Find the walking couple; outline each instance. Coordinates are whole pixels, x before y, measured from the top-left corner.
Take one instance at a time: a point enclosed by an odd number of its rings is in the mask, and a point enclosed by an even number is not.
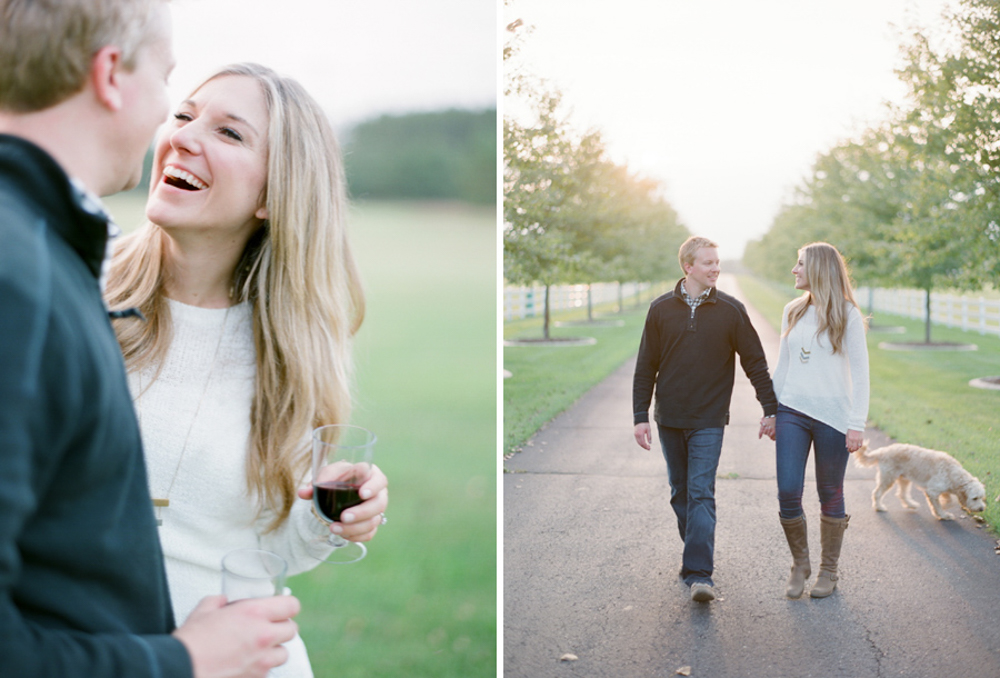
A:
[[[804,246],[792,271],[801,296],[784,307],[779,354],[772,383],[761,343],[742,303],[716,288],[720,267],[717,245],[707,238],[691,237],[680,247],[679,260],[685,275],[673,290],[651,302],[638,354],[633,383],[634,438],[641,447],[651,450],[652,436],[649,409],[655,391],[654,419],[667,466],[673,508],[684,547],[680,574],[696,602],[714,601],[715,480],[734,382],[736,353],[763,409],[758,436],[776,441],[779,518],[794,559],[785,594],[794,599],[802,595],[811,572],[805,516],[801,505],[809,448],[815,451],[815,469],[821,512],[821,556],[819,573],[809,595],[818,599],[831,595],[836,587],[841,546],[849,518],[845,511],[843,484],[848,457],[862,445],[868,407],[869,383],[865,322],[854,296],[845,260],[833,245],[816,242]]]

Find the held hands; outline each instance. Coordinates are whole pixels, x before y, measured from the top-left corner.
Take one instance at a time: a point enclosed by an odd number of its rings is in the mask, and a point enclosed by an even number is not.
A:
[[[376,465],[372,465],[371,476],[360,488],[359,495],[364,500],[361,504],[345,509],[341,515],[341,521],[330,525],[331,531],[351,541],[360,542],[370,541],[376,534],[388,502],[387,478]],[[343,470],[335,463],[322,468],[318,480],[334,480],[343,475]],[[312,484],[298,491],[298,496],[302,499],[311,501],[313,496]]]
[[[643,422],[635,425],[634,430],[634,436],[636,441],[639,446],[647,450],[651,450],[651,428],[649,422]]]
[[[288,661],[288,651],[280,645],[295,637],[297,626],[291,619],[301,610],[299,601],[291,596],[280,596],[243,600],[227,605],[225,595],[204,597],[181,627],[172,633],[186,648],[191,658],[194,678],[264,678],[269,670]]]
[[[761,418],[760,423],[760,427],[758,435],[758,439],[760,439],[765,435],[769,437],[773,442],[776,438],[776,417],[765,417],[767,416]]]
[[[634,436],[637,443],[646,450],[651,450],[651,428],[649,423],[640,423],[635,425],[634,430]],[[759,439],[766,435],[773,441],[776,437],[775,422],[775,417],[762,417],[760,421],[760,427],[758,435]]]

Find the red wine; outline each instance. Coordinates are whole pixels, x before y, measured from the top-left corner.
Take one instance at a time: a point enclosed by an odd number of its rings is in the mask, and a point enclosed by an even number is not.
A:
[[[344,509],[361,504],[362,500],[359,495],[360,483],[355,483],[339,481],[332,481],[314,485],[314,499],[317,510],[330,520],[336,522],[340,520],[341,513]]]

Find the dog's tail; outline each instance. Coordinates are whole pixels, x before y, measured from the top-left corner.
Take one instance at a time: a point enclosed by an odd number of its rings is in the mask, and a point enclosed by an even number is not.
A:
[[[866,438],[858,450],[855,451],[855,462],[860,466],[867,467],[877,465],[877,459],[869,454],[868,441]]]

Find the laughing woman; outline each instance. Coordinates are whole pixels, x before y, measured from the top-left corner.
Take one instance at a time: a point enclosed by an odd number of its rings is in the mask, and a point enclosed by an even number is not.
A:
[[[779,402],[776,423],[776,456],[780,521],[794,559],[785,594],[798,599],[811,572],[805,518],[802,503],[805,469],[811,446],[814,451],[816,483],[821,506],[820,533],[822,550],[819,573],[809,595],[820,598],[831,595],[837,585],[839,555],[849,519],[845,511],[843,484],[849,455],[862,445],[869,402],[869,373],[865,320],[856,302],[843,256],[828,243],[811,243],[801,249],[794,269],[795,287],[804,293],[784,308],[778,361],[774,376],[774,390]]]
[[[156,141],[146,225],[118,243],[109,276],[107,298],[111,309],[138,308],[147,320],[129,317],[116,321],[116,331],[125,357],[147,457],[151,493],[162,507],[160,533],[176,618],[183,621],[203,596],[219,593],[222,555],[236,548],[263,548],[283,555],[293,575],[319,563],[304,550],[309,541],[332,530],[353,541],[368,541],[376,533],[388,500],[385,476],[377,468],[360,493],[365,500],[331,526],[314,517],[311,508],[309,433],[317,425],[348,422],[351,408],[351,340],[362,320],[365,304],[343,221],[347,201],[339,151],[324,112],[297,83],[258,65],[240,64],[215,73],[181,104]],[[290,660],[271,676],[312,676],[304,645],[298,637],[289,647]]]

